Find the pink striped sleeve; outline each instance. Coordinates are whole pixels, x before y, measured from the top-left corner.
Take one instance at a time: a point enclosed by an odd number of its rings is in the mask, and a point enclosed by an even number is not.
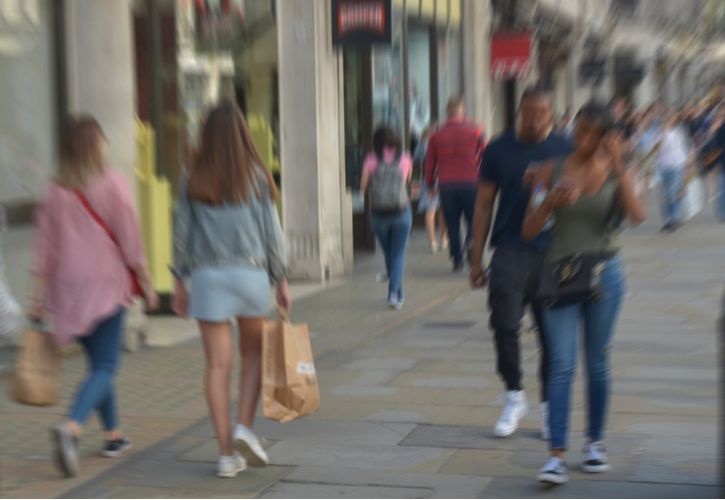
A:
[[[133,203],[130,189],[124,177],[120,174],[116,174],[113,179],[117,189],[116,190],[117,195],[116,206],[113,212],[112,228],[121,248],[125,264],[134,269],[146,266],[146,261],[140,229]]]
[[[378,161],[376,155],[373,153],[369,153],[365,158],[363,164],[363,172],[371,176],[373,175],[377,167]]]

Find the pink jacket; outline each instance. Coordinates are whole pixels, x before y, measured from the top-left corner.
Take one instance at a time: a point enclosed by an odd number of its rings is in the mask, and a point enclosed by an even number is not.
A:
[[[82,191],[90,204],[113,232],[120,243],[120,249],[93,219],[73,192],[56,184],[50,184],[36,215],[37,231],[33,271],[47,278],[46,306],[53,318],[53,331],[58,345],[67,345],[77,337],[91,334],[97,324],[114,314],[122,307],[128,307],[132,301],[129,267],[146,266],[139,227],[133,206],[132,196],[124,176],[108,168],[102,175],[94,179]]]

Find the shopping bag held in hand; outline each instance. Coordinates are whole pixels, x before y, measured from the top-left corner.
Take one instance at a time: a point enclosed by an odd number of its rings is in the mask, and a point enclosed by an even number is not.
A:
[[[35,406],[49,406],[57,404],[59,396],[61,365],[60,353],[53,342],[50,334],[45,331],[41,324],[35,322],[23,332],[22,343],[16,362],[13,384],[11,384],[12,397],[17,403]]]
[[[263,336],[263,402],[264,416],[275,421],[286,422],[314,413],[320,408],[320,398],[317,377],[307,324],[293,325],[284,311],[278,310],[279,319],[266,321]]]

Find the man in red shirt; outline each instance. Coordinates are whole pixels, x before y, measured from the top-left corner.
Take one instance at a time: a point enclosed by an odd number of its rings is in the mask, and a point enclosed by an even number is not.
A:
[[[477,189],[480,157],[485,145],[483,128],[467,121],[465,117],[465,105],[462,95],[450,99],[447,106],[448,120],[443,126],[430,137],[425,163],[425,181],[430,190],[435,190],[435,183],[437,179],[441,203],[448,230],[450,245],[450,252],[454,272],[459,271],[463,268],[463,254],[460,238],[460,217],[465,214],[467,229],[465,244],[466,257],[470,262],[470,247],[472,239],[473,216]]]

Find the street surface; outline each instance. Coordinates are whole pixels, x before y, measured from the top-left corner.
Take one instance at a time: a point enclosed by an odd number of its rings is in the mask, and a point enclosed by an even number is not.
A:
[[[718,347],[716,330],[725,273],[725,226],[716,224],[709,209],[675,235],[659,235],[659,215],[652,210],[649,222],[624,236],[629,291],[614,344],[614,386],[607,444],[613,471],[599,475],[585,475],[577,471],[584,419],[581,369],[575,388],[569,485],[546,489],[533,480],[546,455],[546,444],[538,439],[537,350],[534,334],[523,333],[526,384],[531,411],[514,437],[501,440],[491,437],[491,427],[500,413],[502,387],[495,373],[495,359],[483,293],[469,291],[465,274],[452,275],[445,255],[429,255],[423,232],[415,232],[408,262],[405,309],[397,313],[384,309],[385,285],[374,282],[382,265],[379,256],[360,260],[351,279],[296,302],[293,321],[310,323],[322,392],[322,408],[314,417],[282,425],[259,419],[257,430],[268,442],[272,465],[264,469],[250,469],[231,481],[214,478],[217,451],[202,392],[203,356],[197,338],[171,347],[149,348],[125,356],[118,386],[123,426],[135,447],[120,461],[98,457],[101,438],[95,419],[81,444],[81,477],[62,480],[51,462],[48,427],[59,420],[85,367],[80,355],[65,359],[62,404],[45,410],[19,406],[6,399],[7,379],[0,381],[0,497],[270,497],[521,497],[566,498],[597,497],[718,498]],[[164,329],[165,338],[193,338],[193,323],[154,318],[152,328]]]

